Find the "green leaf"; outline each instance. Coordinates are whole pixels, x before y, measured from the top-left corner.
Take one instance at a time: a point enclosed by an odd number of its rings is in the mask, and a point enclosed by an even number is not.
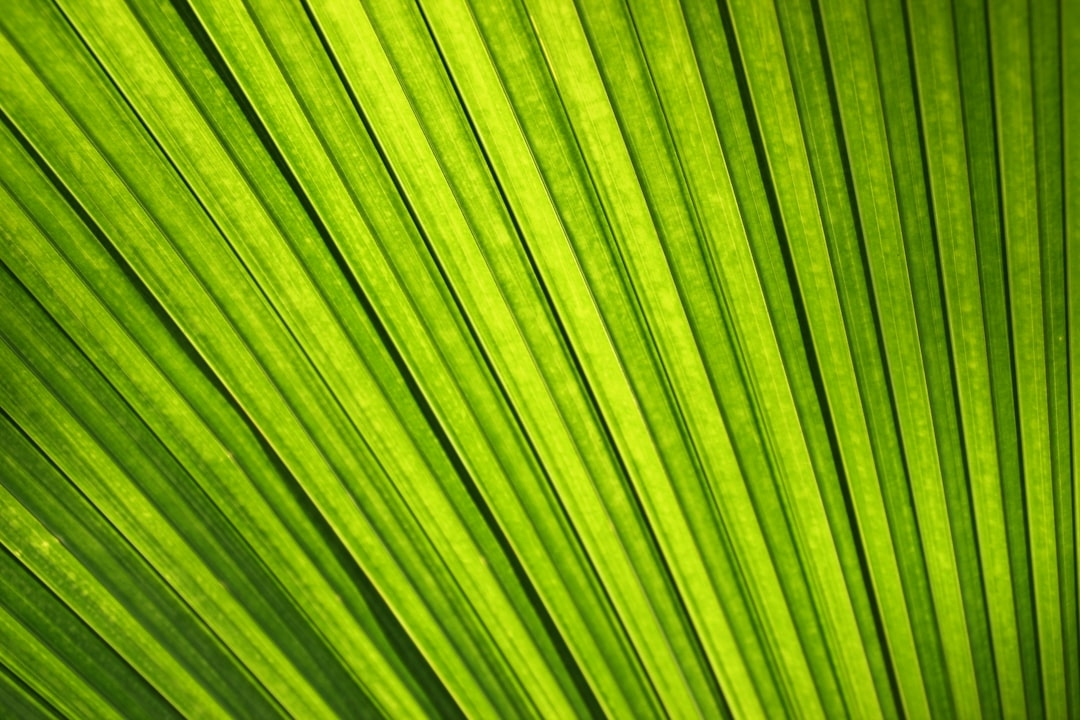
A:
[[[628,0],[12,0],[0,18],[0,713],[14,717],[887,717],[1071,717],[1080,709],[1078,305],[1080,274],[1079,16],[1073,4],[1042,0],[923,2]]]

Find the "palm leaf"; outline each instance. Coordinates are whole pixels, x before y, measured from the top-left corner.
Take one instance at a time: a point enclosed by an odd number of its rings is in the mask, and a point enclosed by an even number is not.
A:
[[[9,0],[0,16],[0,703],[4,717],[546,717],[1076,717],[1080,712],[1078,569],[1080,192],[1080,12],[1074,2],[885,0],[580,0],[170,0]]]

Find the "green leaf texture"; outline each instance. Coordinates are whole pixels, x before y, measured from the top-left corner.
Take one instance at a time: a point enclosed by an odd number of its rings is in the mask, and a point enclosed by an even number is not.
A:
[[[1052,0],[4,0],[0,9],[0,717],[7,718],[867,718],[1080,718],[1080,571],[1080,1]]]

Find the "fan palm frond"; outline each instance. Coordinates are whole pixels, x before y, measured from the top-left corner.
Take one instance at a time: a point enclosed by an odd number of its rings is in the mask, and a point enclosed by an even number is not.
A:
[[[6,0],[0,19],[0,715],[18,718],[296,717],[1080,718],[1080,643],[1077,560],[1080,455],[1080,4],[1062,0],[258,0]]]

